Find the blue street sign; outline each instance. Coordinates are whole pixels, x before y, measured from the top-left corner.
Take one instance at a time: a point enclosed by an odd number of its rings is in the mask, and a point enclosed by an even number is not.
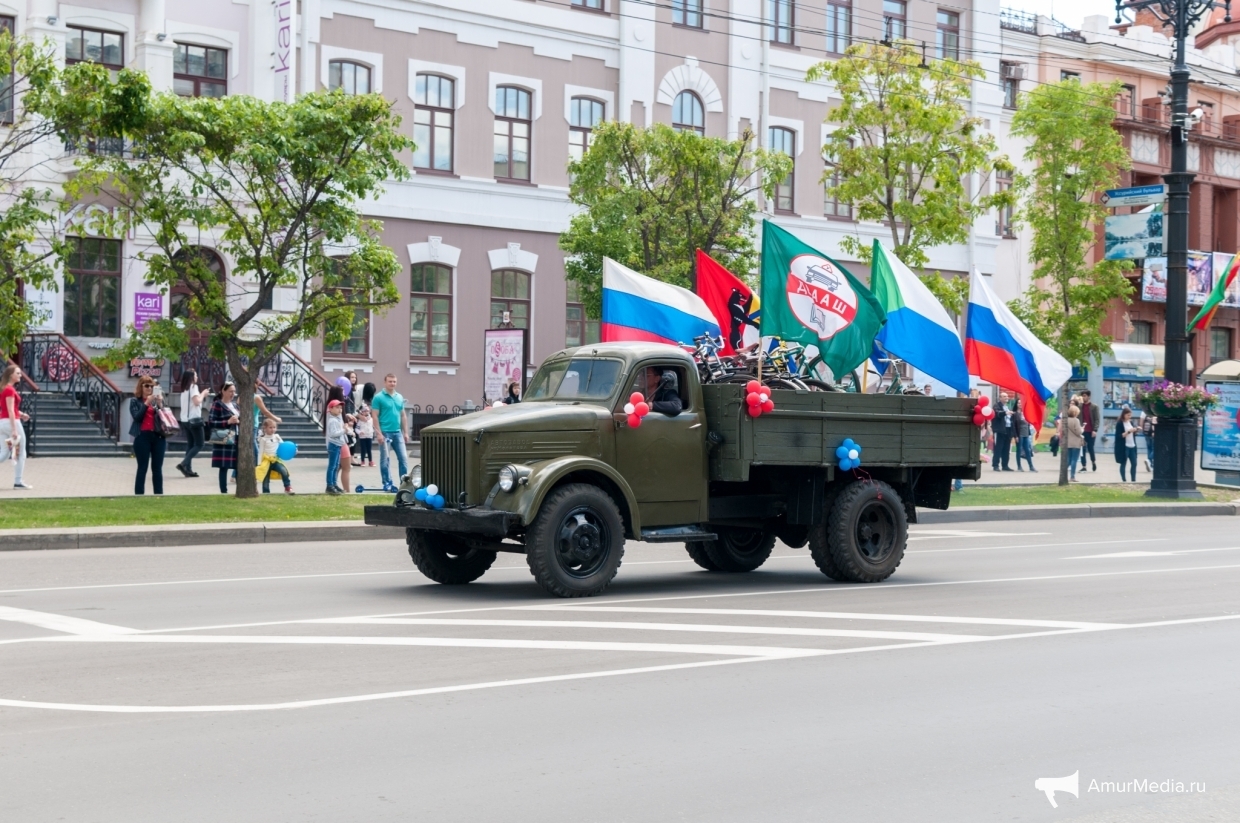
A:
[[[1135,206],[1141,206],[1164,202],[1166,198],[1166,186],[1162,184],[1108,190],[1101,196],[1101,201],[1106,207]]]

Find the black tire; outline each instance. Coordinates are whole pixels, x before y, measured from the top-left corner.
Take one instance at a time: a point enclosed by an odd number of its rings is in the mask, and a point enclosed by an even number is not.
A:
[[[620,567],[624,549],[624,527],[618,508],[610,496],[598,487],[586,484],[570,484],[557,489],[548,495],[526,534],[527,562],[534,578],[545,591],[559,597],[579,597],[599,594],[608,586]]]
[[[907,520],[903,501],[891,486],[880,481],[860,481],[846,486],[840,494],[829,514],[827,529],[831,554],[836,567],[849,581],[870,583],[882,581],[891,575],[900,564],[906,547],[908,534]]]
[[[685,542],[686,550],[692,560],[700,567],[708,571],[720,571],[719,567],[711,560],[705,549],[705,545],[702,541]]]
[[[823,509],[824,515],[821,521],[810,528],[809,533],[809,547],[811,556],[819,570],[832,580],[846,583],[848,579],[836,564],[831,553],[828,526],[830,515],[841,490],[840,485],[830,485],[826,490]]]
[[[438,583],[448,585],[460,585],[469,583],[481,577],[496,560],[498,553],[470,547],[459,538],[444,533],[407,529],[407,541],[409,553],[415,565],[423,575]]]
[[[772,531],[729,527],[711,527],[718,536],[716,540],[700,543],[709,559],[721,572],[740,573],[752,571],[761,566],[769,557],[775,542],[775,535]]]

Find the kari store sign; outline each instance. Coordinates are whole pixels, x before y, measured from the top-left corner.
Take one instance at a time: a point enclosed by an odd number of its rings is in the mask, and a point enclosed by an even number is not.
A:
[[[147,324],[152,321],[162,319],[163,315],[163,295],[159,293],[149,293],[139,292],[134,294],[134,326],[137,331],[143,331]]]
[[[275,70],[275,92],[274,99],[279,102],[290,103],[294,102],[295,93],[294,46],[294,20],[295,8],[293,0],[277,0],[274,4],[275,16],[275,39],[274,48]]]

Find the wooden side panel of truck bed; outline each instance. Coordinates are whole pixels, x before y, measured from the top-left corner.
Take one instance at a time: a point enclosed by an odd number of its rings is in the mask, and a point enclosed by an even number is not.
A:
[[[775,411],[755,419],[748,417],[742,385],[714,384],[702,386],[710,429],[724,439],[711,453],[711,480],[747,481],[751,465],[835,466],[835,449],[848,437],[862,446],[862,466],[912,467],[966,467],[979,463],[980,430],[971,421],[973,399],[820,392],[774,391]]]

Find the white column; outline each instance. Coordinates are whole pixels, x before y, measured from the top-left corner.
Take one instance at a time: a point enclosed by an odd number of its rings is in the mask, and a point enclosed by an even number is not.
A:
[[[155,91],[171,91],[173,87],[173,76],[174,72],[173,59],[175,44],[166,36],[166,7],[165,0],[141,0],[138,27],[135,46],[136,68],[146,71]]]

